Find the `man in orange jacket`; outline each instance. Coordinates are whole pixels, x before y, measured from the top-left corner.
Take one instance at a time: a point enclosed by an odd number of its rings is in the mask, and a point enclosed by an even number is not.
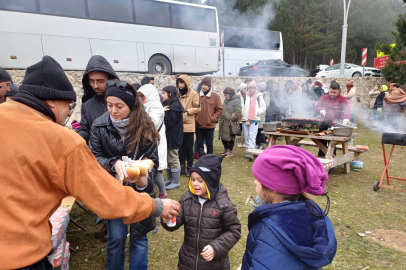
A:
[[[45,56],[39,63],[29,67],[20,89],[13,100],[0,105],[0,141],[7,142],[1,146],[0,163],[2,167],[0,175],[0,270],[15,269],[52,269],[46,258],[51,249],[51,230],[49,219],[52,214],[60,205],[63,198],[70,195],[83,202],[101,218],[110,219],[123,218],[125,224],[135,223],[152,215],[170,218],[177,216],[180,210],[177,201],[153,199],[147,194],[139,194],[131,187],[124,186],[101,167],[81,137],[63,126],[73,110],[76,96],[73,88],[60,65],[49,56]]]

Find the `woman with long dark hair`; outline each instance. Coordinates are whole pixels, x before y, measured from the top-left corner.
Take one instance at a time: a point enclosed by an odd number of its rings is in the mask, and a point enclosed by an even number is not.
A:
[[[175,86],[165,86],[162,91],[163,102],[165,113],[164,122],[166,127],[167,153],[167,160],[168,164],[167,169],[167,180],[165,181],[166,189],[169,190],[175,189],[180,187],[180,173],[181,169],[179,159],[179,149],[183,142],[183,116],[184,108],[179,100],[180,95],[178,91]]]
[[[158,166],[158,155],[157,146],[159,142],[159,135],[154,124],[145,111],[134,86],[124,81],[107,81],[106,100],[108,111],[94,121],[91,130],[89,146],[101,166],[107,170],[110,174],[117,177],[124,185],[133,187],[135,191],[148,193],[154,199],[156,191],[154,180]],[[146,234],[155,228],[155,218],[151,217],[130,226],[130,270],[148,269],[148,239]],[[125,250],[128,228],[121,219],[107,220],[108,230],[107,261],[107,269],[124,270]],[[147,177],[141,177],[133,184],[122,180],[128,180],[127,163],[123,160],[125,156],[137,160],[147,158],[154,162],[154,166]]]

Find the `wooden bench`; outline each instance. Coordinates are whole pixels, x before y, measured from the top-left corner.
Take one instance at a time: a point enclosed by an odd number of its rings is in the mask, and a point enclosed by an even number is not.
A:
[[[301,146],[318,147],[314,142],[310,141],[301,141],[296,144],[297,146]],[[348,149],[350,152],[359,153],[364,153],[368,151],[369,150],[362,150],[358,149],[354,146],[349,146]],[[335,146],[338,150],[342,150],[342,146],[343,145],[339,144]]]
[[[246,153],[251,155],[253,156],[253,160],[255,160],[257,156],[258,156],[265,150],[256,149],[252,149],[250,150],[246,150]]]

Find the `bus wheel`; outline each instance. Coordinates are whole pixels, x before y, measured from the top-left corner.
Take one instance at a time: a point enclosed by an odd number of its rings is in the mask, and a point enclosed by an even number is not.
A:
[[[159,55],[158,55],[151,58],[148,65],[148,73],[150,74],[169,75],[172,73],[171,66],[170,62],[163,56]]]

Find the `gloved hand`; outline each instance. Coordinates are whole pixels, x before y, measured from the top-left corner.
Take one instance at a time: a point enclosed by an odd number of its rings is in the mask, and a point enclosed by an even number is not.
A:
[[[326,110],[321,110],[320,112],[320,116],[321,115],[324,117],[326,117]]]
[[[349,119],[343,119],[343,124],[346,125],[349,121]]]

